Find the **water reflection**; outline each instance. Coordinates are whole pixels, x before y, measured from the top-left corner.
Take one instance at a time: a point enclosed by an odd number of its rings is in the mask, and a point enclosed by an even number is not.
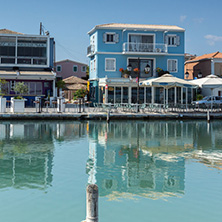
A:
[[[89,138],[89,156],[87,163],[86,169],[89,183],[97,183],[100,188],[100,196],[107,196],[111,199],[126,197],[140,196],[152,198],[157,198],[171,196],[182,196],[185,192],[185,180],[186,160],[191,159],[207,166],[218,170],[222,170],[222,121],[217,121],[213,122],[209,125],[204,121],[188,121],[184,122],[174,121],[157,121],[153,122],[139,121],[125,121],[111,122],[108,125],[104,122],[99,121],[81,122],[40,122],[4,122],[0,123],[0,189],[12,187],[18,189],[39,189],[43,190],[52,185],[53,175],[54,150],[58,146],[66,148],[68,142],[72,141],[76,141]],[[71,172],[74,169],[66,169]],[[77,152],[83,152],[81,149]]]
[[[6,123],[0,125],[0,188],[12,187],[17,188],[32,188],[43,189],[47,187],[52,181],[52,172],[53,150],[54,148],[52,138],[52,128],[47,124],[32,124]],[[39,140],[41,140],[41,145],[39,144]]]
[[[186,159],[194,159],[211,167],[221,169],[222,163],[222,146],[221,135],[222,131],[221,122],[213,122],[209,127],[205,121],[194,122],[156,121],[154,122],[112,122],[108,125],[105,123],[89,122],[89,136],[90,140],[89,149],[89,158],[87,162],[87,172],[89,176],[88,183],[98,183],[100,190],[100,195],[113,199],[137,196],[149,197],[154,199],[162,197],[183,195],[185,188],[185,163]]]
[[[18,189],[22,189],[26,188],[33,189],[45,189],[52,184],[53,176],[52,171],[53,165],[54,149],[54,145],[56,142],[60,143],[64,141],[76,140],[87,135],[86,123],[76,122],[74,125],[66,122],[5,122],[0,124],[0,189],[11,187]]]

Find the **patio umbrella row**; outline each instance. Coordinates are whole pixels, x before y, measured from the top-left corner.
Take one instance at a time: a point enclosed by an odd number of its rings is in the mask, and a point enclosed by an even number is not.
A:
[[[166,74],[162,76],[157,78],[154,78],[143,81],[140,82],[140,86],[151,87],[164,87],[162,88],[166,89],[166,96],[164,90],[164,103],[168,104],[168,89],[173,87],[188,88],[197,88],[198,86],[197,84],[187,81],[186,80],[175,77],[170,74]],[[186,104],[187,102],[187,92],[186,94]],[[176,102],[176,99],[175,100]]]
[[[153,78],[143,81],[142,80],[139,84],[140,86],[151,87],[164,87],[162,88],[166,89],[166,102],[168,105],[168,89],[174,87],[179,87],[189,89],[187,88],[192,88],[192,89],[200,87],[201,88],[207,88],[211,89],[211,94],[213,93],[213,89],[222,87],[222,78],[212,74],[200,79],[189,81],[175,77],[170,74],[166,74],[162,76],[157,78]],[[187,91],[186,93],[186,104],[187,102]],[[164,94],[164,103],[165,101],[165,92]]]

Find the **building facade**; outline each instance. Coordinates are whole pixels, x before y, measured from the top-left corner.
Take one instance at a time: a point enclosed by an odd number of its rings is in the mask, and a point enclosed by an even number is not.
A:
[[[5,79],[7,83],[6,82],[5,89],[5,96],[9,99],[17,94],[14,89],[16,83],[20,82],[24,82],[28,87],[28,94],[22,96],[27,99],[26,105],[32,105],[32,103],[35,99],[36,96],[47,97],[51,96],[55,96],[55,85],[56,73],[53,72],[54,52],[54,39],[47,35],[29,35],[20,33],[5,29],[0,29],[0,79]]]
[[[75,76],[81,78],[86,77],[86,74],[87,64],[85,64],[74,61],[67,59],[66,60],[58,61],[55,64],[55,69],[58,77],[62,77],[62,79],[69,78],[67,77]]]
[[[140,70],[139,75],[139,80],[144,80],[153,77],[158,77],[160,71],[167,71],[173,75],[180,78],[184,78],[184,29],[176,26],[154,25],[144,25],[122,24],[113,23],[111,24],[107,24],[95,26],[92,30],[88,32],[90,40],[90,45],[87,49],[87,55],[90,61],[90,66],[89,70],[90,76],[90,96],[92,101],[101,102],[124,103],[135,103],[137,94],[137,89],[138,73],[131,72],[127,72],[127,66],[131,66],[133,71],[136,67]],[[147,102],[150,100],[150,89],[147,89],[140,87],[140,103]],[[145,73],[145,67],[150,66],[150,71]],[[159,91],[157,88],[156,92],[158,95]]]
[[[191,79],[205,77],[208,75],[213,74],[220,76],[222,76],[222,52],[221,54],[218,50],[217,52],[202,55],[194,58],[185,62],[185,72],[189,74],[186,76],[185,74],[185,79]]]

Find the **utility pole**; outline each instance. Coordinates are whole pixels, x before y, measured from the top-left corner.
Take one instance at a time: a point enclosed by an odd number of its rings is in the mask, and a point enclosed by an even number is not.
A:
[[[42,22],[40,22],[40,36],[42,33]]]

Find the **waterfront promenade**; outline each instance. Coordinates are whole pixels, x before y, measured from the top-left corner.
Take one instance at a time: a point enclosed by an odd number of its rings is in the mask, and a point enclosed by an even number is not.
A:
[[[126,111],[120,111],[116,112],[114,111],[108,112],[105,110],[96,110],[92,107],[88,107],[83,110],[82,108],[80,113],[78,108],[69,108],[71,109],[66,108],[65,112],[60,113],[54,108],[48,108],[47,111],[45,107],[40,113],[34,108],[25,108],[25,113],[11,113],[9,108],[6,109],[6,113],[0,113],[0,119],[3,120],[107,120],[107,115],[110,120],[131,120],[135,119],[135,120],[164,119],[207,119],[207,112],[204,111],[200,112],[187,111],[185,112],[170,111],[146,112],[140,111],[139,113]],[[218,112],[210,112],[211,119],[222,119],[222,112],[220,111]]]

